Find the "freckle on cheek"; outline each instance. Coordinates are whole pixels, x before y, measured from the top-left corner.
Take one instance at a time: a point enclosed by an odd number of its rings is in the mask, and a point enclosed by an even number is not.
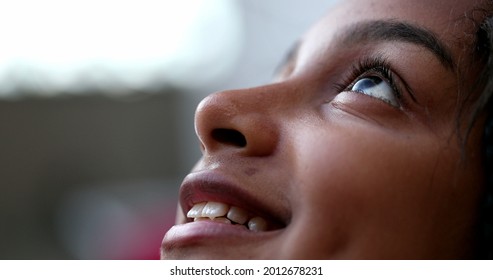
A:
[[[255,174],[255,172],[256,174],[258,170],[255,168],[249,168],[244,171],[246,175],[251,176]]]

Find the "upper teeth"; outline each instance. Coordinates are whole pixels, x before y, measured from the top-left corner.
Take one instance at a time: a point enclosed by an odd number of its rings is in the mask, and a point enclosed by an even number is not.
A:
[[[196,204],[188,211],[187,216],[188,218],[192,218],[196,221],[203,220],[212,220],[218,222],[229,223],[234,222],[234,223],[247,226],[249,230],[256,231],[264,231],[268,229],[268,224],[266,220],[260,217],[256,216],[252,216],[246,211],[238,207],[234,206],[230,206],[226,204],[218,202],[202,202],[197,204]]]

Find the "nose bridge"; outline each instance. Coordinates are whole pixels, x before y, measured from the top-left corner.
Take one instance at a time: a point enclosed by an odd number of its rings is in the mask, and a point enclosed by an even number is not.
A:
[[[235,151],[246,156],[267,156],[273,153],[276,149],[280,137],[279,124],[276,117],[279,107],[281,100],[277,94],[269,91],[274,89],[271,87],[260,87],[240,90],[226,91],[215,93],[209,96],[202,101],[197,108],[195,118],[195,127],[197,135],[204,149],[204,154],[210,155],[216,152],[226,150]]]

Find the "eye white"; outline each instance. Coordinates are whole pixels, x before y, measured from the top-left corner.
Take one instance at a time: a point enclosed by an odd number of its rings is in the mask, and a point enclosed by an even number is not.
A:
[[[376,76],[372,76],[370,77],[366,77],[359,80],[352,86],[351,91],[357,92],[371,96],[382,100],[396,107],[399,107],[399,104],[395,96],[393,88],[386,82],[380,78]]]

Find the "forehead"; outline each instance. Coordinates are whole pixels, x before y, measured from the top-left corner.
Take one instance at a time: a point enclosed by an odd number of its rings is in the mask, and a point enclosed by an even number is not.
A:
[[[348,19],[367,19],[398,18],[407,20],[411,22],[421,23],[428,26],[438,26],[443,27],[447,25],[452,21],[463,16],[465,12],[469,11],[480,4],[484,0],[347,0],[343,1],[338,1],[333,10],[343,10],[346,15],[338,15]],[[353,17],[351,18],[348,13]]]
[[[480,6],[481,0],[345,0],[337,2],[324,18],[307,33],[303,41],[308,41],[314,39],[320,42],[320,40],[330,40],[335,33],[341,31],[340,29],[355,23],[364,21],[385,20],[396,20],[411,23],[431,31],[453,51],[458,52],[464,47],[457,44],[465,38],[463,34],[473,34],[475,26],[471,21],[466,20],[467,15],[471,16],[471,11],[476,7]]]

